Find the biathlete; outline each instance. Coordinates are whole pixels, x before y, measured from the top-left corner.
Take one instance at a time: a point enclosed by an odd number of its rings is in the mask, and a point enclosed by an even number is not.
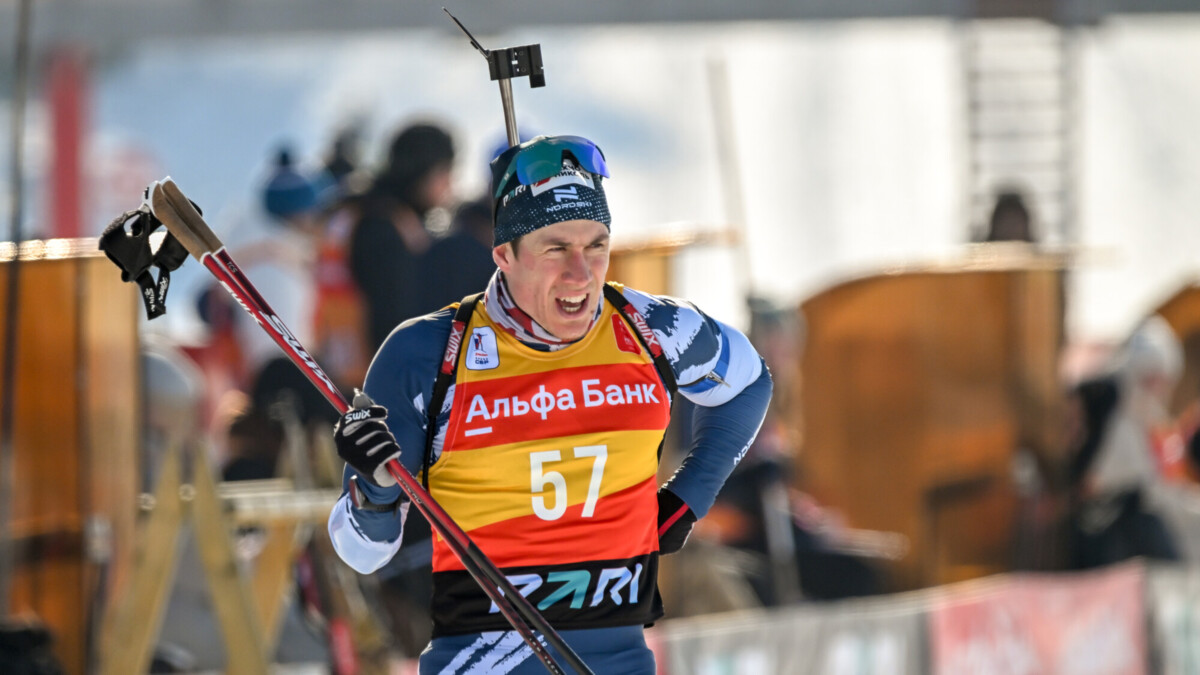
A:
[[[599,147],[578,136],[544,136],[508,149],[492,163],[495,274],[482,294],[397,326],[375,355],[355,409],[345,415],[334,430],[338,452],[347,463],[343,493],[327,523],[337,554],[361,574],[373,573],[397,554],[409,503],[383,465],[393,457],[427,485],[432,495],[596,673],[656,673],[642,630],[664,614],[657,586],[658,556],[679,550],[755,437],[771,398],[772,382],[763,360],[741,332],[703,313],[689,302],[605,283],[610,253],[610,217],[602,181],[610,175]],[[420,673],[543,673],[544,667],[439,538],[433,537],[433,639],[420,657]],[[695,403],[691,445],[679,470],[662,486],[656,485],[660,448],[675,394]],[[448,353],[443,384],[435,386]]]

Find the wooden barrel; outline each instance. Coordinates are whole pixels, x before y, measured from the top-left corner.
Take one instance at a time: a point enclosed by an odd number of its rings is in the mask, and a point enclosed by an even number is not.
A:
[[[138,482],[140,398],[137,322],[141,306],[134,286],[122,283],[119,270],[98,251],[96,239],[24,242],[19,263],[19,298],[15,308],[6,305],[14,246],[0,244],[0,321],[0,350],[7,335],[7,322],[17,321],[15,389],[0,392],[0,397],[15,396],[14,458],[12,463],[11,520],[5,533],[13,545],[13,575],[9,582],[10,614],[36,616],[54,632],[56,654],[69,673],[86,673],[89,630],[99,630],[100,599],[120,592],[126,585],[132,559]],[[104,557],[105,544],[112,547],[106,574],[95,561]]]
[[[1012,566],[1017,497],[1012,475],[1014,458],[1020,447],[1051,465],[1062,461],[1061,394],[1056,373],[1063,329],[1061,261],[1022,251],[994,255],[981,248],[974,258],[961,263],[898,270],[841,283],[816,295],[801,305],[806,334],[793,419],[803,427],[797,486],[845,514],[851,527],[897,532],[909,539],[909,554],[889,568],[891,585],[898,591],[1004,571]]]

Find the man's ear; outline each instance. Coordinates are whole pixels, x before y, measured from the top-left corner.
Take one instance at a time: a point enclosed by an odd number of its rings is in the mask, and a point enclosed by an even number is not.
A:
[[[508,273],[516,256],[510,243],[505,243],[492,249],[492,257],[497,266],[502,272]]]

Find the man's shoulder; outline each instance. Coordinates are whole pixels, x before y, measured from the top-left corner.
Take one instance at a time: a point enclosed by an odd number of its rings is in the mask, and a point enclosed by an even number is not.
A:
[[[669,296],[652,294],[629,287],[617,287],[624,297],[644,319],[651,330],[669,337],[677,336],[680,332],[693,332],[700,329],[704,323],[711,321],[710,317],[689,301]]]
[[[706,314],[689,301],[668,296],[650,294],[634,289],[622,288],[623,296],[641,315],[660,343],[679,384],[679,390],[693,402],[707,406],[718,405],[728,401],[761,375],[762,359],[748,339],[741,331]],[[718,388],[718,384],[729,385]]]
[[[625,298],[643,318],[659,340],[668,358],[676,368],[677,374],[693,366],[708,362],[718,352],[721,329],[715,321],[689,301],[669,296],[652,294],[628,287],[623,287],[619,289]]]

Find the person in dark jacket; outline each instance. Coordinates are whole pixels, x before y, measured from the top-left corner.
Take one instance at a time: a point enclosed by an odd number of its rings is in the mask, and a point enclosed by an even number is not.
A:
[[[415,124],[400,130],[391,143],[386,166],[379,172],[361,202],[361,215],[355,226],[350,245],[350,267],[352,276],[362,292],[366,306],[369,349],[373,352],[381,345],[391,331],[404,320],[424,313],[426,302],[423,298],[425,284],[419,259],[429,248],[431,240],[423,220],[431,209],[448,205],[452,199],[451,170],[455,154],[452,138],[443,128],[430,124]]]

